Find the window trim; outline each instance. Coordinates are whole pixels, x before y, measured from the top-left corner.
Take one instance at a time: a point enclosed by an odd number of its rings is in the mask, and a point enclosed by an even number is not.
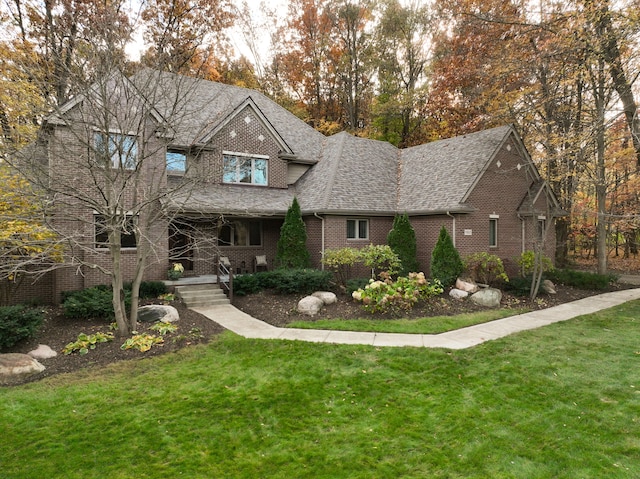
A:
[[[106,216],[94,211],[93,215],[94,237],[93,235],[94,243],[94,249],[99,250],[106,250],[109,248],[108,243],[108,232],[106,231],[98,232],[98,225],[99,223],[98,218]],[[129,235],[120,231],[121,241],[121,250],[128,250],[132,251],[137,249],[137,240],[134,229]],[[134,227],[137,220],[137,215],[130,213],[123,215],[127,218],[127,222],[130,222]],[[134,246],[124,246],[123,238],[133,238]],[[107,241],[98,241],[99,236],[107,234]]]
[[[263,187],[267,187],[269,184],[269,161],[270,157],[267,155],[243,153],[228,151],[222,151],[222,184],[243,185],[247,185]],[[225,181],[225,164],[228,157],[232,157],[239,158],[251,161],[251,182],[233,181]],[[265,183],[255,183],[255,174],[256,170],[255,163],[256,160],[261,160],[265,162],[264,174],[265,178]],[[239,162],[236,166],[235,177],[237,181],[240,177],[240,166]]]
[[[106,141],[110,148],[111,142],[115,147],[113,151],[108,150],[109,156],[109,164],[110,168],[132,171],[136,169],[139,161],[138,150],[138,136],[134,134],[123,133],[119,131],[115,131],[111,130],[106,132],[105,131],[95,130],[93,136],[93,141],[94,153],[98,158],[104,154],[100,151],[103,146],[98,143],[98,139],[102,137],[102,142]],[[120,142],[127,138],[133,139],[131,146],[127,146],[127,150],[120,152]],[[127,160],[132,160],[132,164],[128,161],[123,162],[123,154]],[[119,138],[112,142],[111,140],[114,136]],[[126,146],[122,142],[123,149]],[[99,166],[104,166],[99,162]]]
[[[489,229],[488,234],[489,246],[491,248],[497,248],[499,243],[498,240],[498,225],[499,215],[489,215]]]
[[[187,152],[182,150],[171,148],[167,148],[165,152],[165,167],[167,174],[179,176],[185,174],[187,167],[188,157]],[[181,169],[173,168],[169,168],[169,164],[168,157],[171,154],[177,155],[181,155],[184,157],[183,168]],[[170,163],[175,163],[174,161]]]
[[[370,236],[370,222],[368,218],[347,218],[346,223],[346,239],[349,241],[368,241]],[[360,224],[362,223],[366,225],[366,237],[360,237]],[[355,236],[351,237],[349,235],[349,222],[354,222],[354,232]]]

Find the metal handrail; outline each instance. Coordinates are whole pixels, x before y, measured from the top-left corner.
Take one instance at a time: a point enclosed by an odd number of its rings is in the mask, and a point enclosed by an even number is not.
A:
[[[229,301],[233,301],[233,269],[231,266],[228,268],[223,264],[222,264],[218,258],[217,263],[217,270],[216,281],[220,286],[226,293],[229,299]],[[223,275],[227,276],[228,280],[224,281],[221,279]]]

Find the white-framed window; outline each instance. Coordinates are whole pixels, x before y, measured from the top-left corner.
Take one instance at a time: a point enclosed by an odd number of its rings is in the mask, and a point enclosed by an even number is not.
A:
[[[121,226],[120,233],[121,249],[128,248],[136,248],[137,246],[135,231],[136,221],[135,216],[127,214],[124,221]],[[106,221],[104,215],[94,214],[95,236],[95,247],[99,249],[108,248],[109,239],[108,238],[109,232],[105,225]]]
[[[166,169],[168,173],[178,173],[186,171],[186,166],[187,158],[185,153],[180,151],[171,150],[167,150],[165,157],[166,157]]]
[[[365,240],[369,239],[369,219],[347,219],[346,228],[347,226],[347,239],[361,240]]]
[[[546,228],[546,216],[538,216],[537,225],[537,234],[538,240],[543,240],[545,234]]]
[[[262,246],[262,222],[257,220],[236,219],[238,220],[230,220],[218,228],[218,247],[233,246],[239,247],[246,246]]]
[[[249,184],[265,186],[268,185],[268,157],[257,155],[247,155],[236,153],[225,152],[223,155],[223,183]]]
[[[94,132],[94,143],[98,164],[110,164],[111,168],[132,170],[136,168],[137,160],[137,140],[136,136],[117,133]]]
[[[494,248],[498,246],[498,223],[499,215],[491,215],[489,219],[489,247],[494,247]]]

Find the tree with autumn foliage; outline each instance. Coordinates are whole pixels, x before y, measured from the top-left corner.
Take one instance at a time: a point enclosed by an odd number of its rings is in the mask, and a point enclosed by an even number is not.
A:
[[[203,78],[216,81],[220,79],[221,60],[226,54],[229,47],[225,29],[231,26],[235,16],[232,4],[227,0],[157,0],[145,4],[141,14],[144,25],[144,38],[149,47],[140,60],[144,65],[165,71]]]
[[[47,227],[40,196],[33,190],[31,182],[18,173],[12,170],[5,164],[0,163],[0,305],[6,305],[10,303],[13,295],[23,282],[29,278],[35,278],[60,265],[63,259],[60,238],[54,231]]]
[[[432,28],[432,19],[426,7],[415,1],[406,6],[401,5],[398,0],[385,0],[382,4],[382,15],[377,27],[375,40],[377,56],[376,65],[378,81],[378,91],[372,107],[372,123],[379,139],[389,141],[397,146],[404,147],[420,143],[421,138],[413,139],[423,120],[418,114],[417,106],[427,100],[427,74],[429,49],[428,45]]]

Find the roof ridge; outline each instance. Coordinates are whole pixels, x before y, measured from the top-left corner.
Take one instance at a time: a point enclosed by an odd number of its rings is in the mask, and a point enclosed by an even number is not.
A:
[[[327,186],[323,195],[322,204],[322,208],[325,209],[327,208],[335,180],[337,174],[340,161],[339,160],[329,164],[331,167],[329,177],[326,182],[326,186]],[[349,134],[343,131],[333,136],[333,138],[337,138],[340,140],[339,145],[338,154],[333,156],[336,158],[341,158],[345,143],[349,135]],[[322,155],[324,159],[324,156],[326,145],[323,145]]]

